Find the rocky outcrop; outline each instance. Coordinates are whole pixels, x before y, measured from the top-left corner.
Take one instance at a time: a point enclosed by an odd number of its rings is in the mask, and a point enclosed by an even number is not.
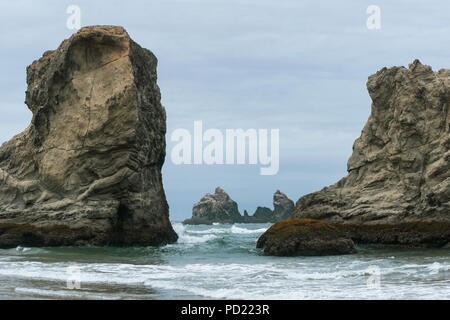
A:
[[[352,154],[348,162],[348,175],[335,184],[319,191],[302,197],[297,201],[293,217],[320,219],[332,224],[340,226],[357,241],[364,242],[395,243],[413,245],[442,246],[450,241],[450,110],[450,70],[444,69],[434,72],[431,68],[415,60],[408,68],[400,67],[384,68],[368,78],[367,87],[373,102],[371,114],[359,138],[355,141]]]
[[[336,228],[318,220],[310,219],[285,220],[277,222],[260,237],[257,242],[257,248],[264,248],[264,253],[268,255],[283,256],[307,256],[348,254],[356,252],[353,241],[343,233]]]
[[[239,212],[237,203],[231,199],[227,193],[221,188],[217,187],[214,194],[207,194],[197,203],[193,206],[192,215],[192,219],[195,221],[205,221],[223,223],[230,223],[239,222],[243,219]],[[188,224],[190,220],[185,220],[184,223]]]
[[[246,220],[246,222],[253,223],[261,223],[274,222],[290,218],[293,212],[294,208],[294,202],[291,200],[283,193],[278,189],[274,194],[273,198],[273,202],[274,210],[266,207],[258,207],[252,216],[249,216]]]
[[[275,193],[273,197],[274,211],[266,207],[258,207],[251,217],[245,209],[243,217],[239,214],[237,203],[232,200],[225,191],[219,187],[217,187],[214,195],[206,194],[193,208],[192,218],[184,220],[183,224],[210,224],[214,222],[225,223],[261,223],[274,222],[280,220],[289,218],[293,212],[294,204],[292,200],[288,199],[286,195],[278,190]]]
[[[248,215],[248,213],[245,209],[244,214],[244,215],[241,222],[244,223],[263,223],[274,222],[274,219],[273,212],[270,208],[258,206],[253,215]]]
[[[123,28],[108,26],[84,27],[59,46],[57,50],[45,52],[42,57],[27,68],[27,82],[26,103],[33,114],[32,122],[27,129],[0,148],[0,247],[11,247],[19,245],[36,246],[81,245],[157,245],[176,241],[177,237],[169,221],[167,204],[161,178],[161,170],[165,157],[166,114],[161,104],[156,71],[157,59],[149,50],[142,48],[132,40]]]
[[[294,208],[294,202],[288,198],[285,194],[278,190],[273,194],[273,201],[274,211],[266,207],[258,207],[253,215],[248,218],[248,221],[255,223],[274,222],[290,218],[293,212]]]
[[[274,194],[273,198],[273,202],[274,210],[273,212],[274,220],[277,221],[291,218],[291,216],[294,210],[294,202],[291,200],[283,193],[279,190],[277,190]]]
[[[270,208],[264,207],[257,207],[257,208],[252,217],[255,219],[261,220],[264,221],[273,221],[274,217],[273,216],[273,212]]]

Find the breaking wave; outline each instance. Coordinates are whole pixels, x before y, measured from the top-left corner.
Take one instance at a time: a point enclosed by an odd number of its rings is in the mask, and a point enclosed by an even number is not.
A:
[[[450,256],[447,249],[397,249],[389,247],[360,247],[359,253],[352,255],[317,257],[268,257],[255,247],[257,239],[271,225],[267,224],[223,224],[192,226],[173,223],[173,227],[179,236],[178,242],[164,247],[120,248],[105,247],[30,248],[20,247],[0,251],[0,298],[79,299],[224,299],[450,299]],[[81,290],[67,290],[66,283],[69,275],[67,268],[72,266],[78,266],[80,271]],[[374,265],[380,268],[380,290],[374,290],[366,287]]]

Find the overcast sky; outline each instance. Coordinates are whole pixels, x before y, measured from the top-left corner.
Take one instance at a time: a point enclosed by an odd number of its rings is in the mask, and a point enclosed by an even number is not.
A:
[[[26,86],[26,67],[46,50],[54,49],[74,32],[66,27],[67,7],[73,3],[81,8],[81,26],[106,24],[123,26],[137,43],[153,51],[159,60],[158,71],[162,100],[168,115],[167,156],[163,171],[164,183],[172,219],[179,220],[190,217],[193,204],[217,186],[222,186],[239,205],[242,214],[245,208],[252,214],[257,206],[272,206],[272,195],[278,188],[295,201],[302,195],[332,184],[346,174],[346,164],[353,145],[369,115],[371,102],[365,86],[368,76],[385,66],[409,65],[416,57],[436,70],[450,67],[450,1],[363,1],[237,0],[79,1],[14,1],[0,2],[0,74],[0,142],[4,142],[27,127],[32,117],[24,102]],[[171,162],[170,154],[173,144],[169,136],[176,128],[185,128],[193,132],[193,120],[202,120],[204,128],[233,129],[265,129],[278,128],[280,132],[280,170],[276,176],[259,176],[259,165],[219,165],[207,166],[184,165],[176,166]],[[366,25],[368,5],[378,5],[381,10],[381,30],[369,30]]]

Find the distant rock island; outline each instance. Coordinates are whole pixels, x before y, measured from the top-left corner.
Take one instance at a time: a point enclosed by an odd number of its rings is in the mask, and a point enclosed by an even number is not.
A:
[[[0,147],[0,247],[82,245],[159,245],[174,242],[178,239],[169,220],[167,203],[161,177],[161,170],[165,157],[166,113],[160,102],[160,92],[157,82],[157,59],[150,51],[141,47],[133,41],[122,27],[106,26],[84,27],[62,43],[57,50],[45,52],[42,57],[27,68],[27,81],[26,104],[34,115],[28,129]]]
[[[301,219],[309,218],[321,220],[337,228],[358,243],[376,243],[434,247],[450,246],[450,69],[442,69],[436,72],[416,59],[408,68],[401,67],[384,68],[368,78],[367,87],[373,102],[371,114],[359,138],[355,141],[352,154],[348,162],[348,175],[333,185],[302,197],[296,202],[292,223],[297,223]]]
[[[184,220],[183,224],[199,224],[226,223],[260,223],[273,222],[289,218],[294,210],[294,202],[288,198],[285,194],[277,190],[273,197],[274,211],[266,207],[258,207],[251,217],[245,209],[243,217],[239,212],[237,203],[231,199],[227,193],[222,188],[217,187],[214,194],[206,194],[198,203],[194,204],[192,212],[192,218]]]

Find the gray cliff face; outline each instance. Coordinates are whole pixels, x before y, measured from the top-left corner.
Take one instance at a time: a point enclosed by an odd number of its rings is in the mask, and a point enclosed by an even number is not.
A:
[[[27,82],[26,103],[33,114],[32,122],[27,129],[0,148],[0,246],[33,245],[81,245],[85,244],[108,245],[155,245],[176,241],[177,237],[169,221],[167,204],[161,178],[161,170],[165,157],[166,114],[161,104],[156,72],[157,60],[153,54],[132,41],[126,31],[122,27],[96,26],[81,29],[69,39],[64,41],[57,50],[49,51],[27,68]]]
[[[241,221],[242,217],[239,212],[237,203],[231,199],[227,193],[221,188],[217,187],[214,194],[207,194],[197,203],[193,207],[192,213],[192,217],[194,220],[197,219],[204,220],[212,222],[220,222],[224,223],[227,222],[232,223]]]
[[[367,87],[373,102],[371,114],[359,138],[355,141],[352,154],[348,162],[348,175],[335,184],[319,191],[300,198],[296,204],[294,218],[315,218],[338,224],[393,224],[418,221],[450,223],[450,121],[449,111],[450,99],[450,70],[442,69],[437,72],[415,60],[408,68],[400,67],[384,68],[368,78]]]
[[[274,194],[273,199],[273,203],[274,209],[273,214],[275,222],[276,221],[282,220],[290,218],[294,210],[294,202],[291,200],[283,193],[279,190],[277,190]]]

